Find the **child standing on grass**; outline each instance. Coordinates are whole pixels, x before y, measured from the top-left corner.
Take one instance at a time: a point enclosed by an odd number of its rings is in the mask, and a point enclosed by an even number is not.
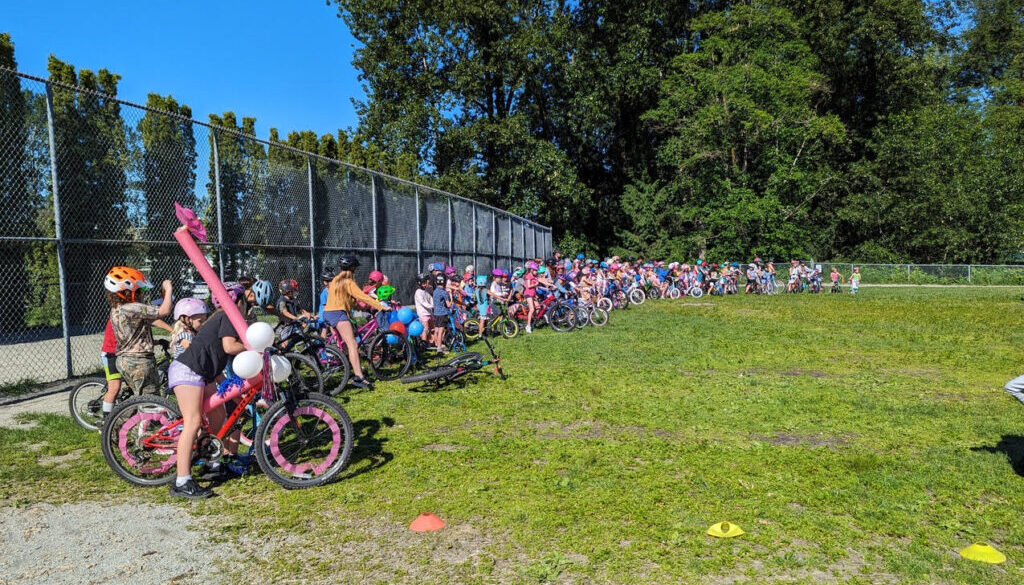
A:
[[[414,295],[414,303],[417,316],[423,327],[423,331],[419,337],[426,343],[433,333],[432,315],[433,305],[433,300],[431,288],[431,279],[427,274],[421,273],[416,276],[418,287]]]
[[[447,290],[447,286],[448,278],[443,274],[437,274],[434,278],[433,303],[432,311],[433,323],[433,341],[435,349],[440,352],[443,351],[443,347],[444,331],[447,326],[450,313],[451,300],[451,296]]]
[[[855,266],[854,265],[853,270],[849,280],[850,282],[850,294],[857,294],[859,287],[859,283],[861,276],[859,267]]]
[[[156,394],[160,391],[154,352],[154,344],[151,327],[158,321],[172,314],[172,285],[168,279],[162,282],[163,298],[159,308],[139,301],[143,292],[151,289],[152,285],[139,270],[119,265],[108,272],[104,283],[111,308],[110,320],[117,342],[117,368],[123,379],[136,394]]]

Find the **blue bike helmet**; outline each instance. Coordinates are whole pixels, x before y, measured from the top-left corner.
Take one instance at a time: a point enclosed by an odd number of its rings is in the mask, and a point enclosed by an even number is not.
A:
[[[582,254],[577,254],[576,259],[578,260],[582,260],[585,258],[584,254],[580,253]]]
[[[480,287],[486,286],[487,284],[487,279],[486,275],[480,275],[476,277],[476,285]]]
[[[254,304],[260,307],[265,307],[272,304],[273,286],[268,280],[259,280],[253,284],[252,289],[254,296]]]
[[[608,263],[606,262],[601,262],[600,265],[601,268],[606,269],[609,267]]]

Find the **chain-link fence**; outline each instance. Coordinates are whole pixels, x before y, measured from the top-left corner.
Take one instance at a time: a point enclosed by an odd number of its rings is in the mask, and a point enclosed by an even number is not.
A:
[[[510,213],[447,193],[164,111],[0,68],[0,263],[7,291],[0,309],[0,385],[23,379],[50,381],[96,371],[108,307],[101,286],[103,276],[114,264],[140,267],[154,282],[171,279],[178,299],[206,289],[171,235],[178,225],[173,208],[174,201],[195,210],[207,228],[206,255],[226,281],[245,275],[272,281],[295,277],[301,284],[300,303],[308,310],[315,310],[320,268],[334,264],[342,254],[356,255],[362,263],[356,277],[361,282],[375,267],[389,275],[402,303],[412,302],[414,274],[434,260],[488,271],[552,253],[551,230]]]
[[[970,285],[997,285],[1024,286],[1024,265],[930,264],[883,264],[817,261],[805,261],[806,266],[812,268],[820,265],[824,281],[828,282],[830,274],[834,267],[842,276],[844,280],[848,280],[855,266],[860,268],[861,284],[905,284]],[[779,282],[787,280],[790,267],[789,262],[776,265]]]

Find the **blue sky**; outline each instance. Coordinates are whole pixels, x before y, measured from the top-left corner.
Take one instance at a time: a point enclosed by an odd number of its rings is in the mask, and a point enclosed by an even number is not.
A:
[[[46,61],[50,53],[80,69],[108,69],[122,76],[118,97],[143,104],[149,92],[171,95],[192,107],[194,117],[207,122],[207,114],[231,110],[240,116],[256,116],[258,136],[266,138],[270,126],[283,131],[310,129],[320,134],[358,125],[352,99],[365,97],[351,62],[355,43],[333,5],[328,7],[323,0],[221,0],[137,1],[105,0],[98,2],[0,0],[0,31],[12,34],[19,70],[46,78]]]

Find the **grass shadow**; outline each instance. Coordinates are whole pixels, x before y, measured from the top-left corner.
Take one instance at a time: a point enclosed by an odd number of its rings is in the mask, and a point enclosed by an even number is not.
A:
[[[972,447],[971,451],[977,452],[998,453],[1003,453],[1007,459],[1014,471],[1018,476],[1024,477],[1024,436],[1016,435],[1003,435],[1001,439],[996,445],[986,446]]]
[[[338,480],[348,479],[378,469],[389,462],[394,458],[393,454],[384,450],[384,445],[389,439],[377,436],[383,427],[394,427],[395,421],[390,417],[384,417],[380,420],[372,419],[365,419],[353,422],[354,436],[354,442],[352,455],[347,471],[340,476]]]

